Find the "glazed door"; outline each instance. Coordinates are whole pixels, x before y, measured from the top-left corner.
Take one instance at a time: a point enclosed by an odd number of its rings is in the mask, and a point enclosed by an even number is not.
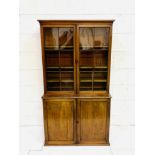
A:
[[[109,60],[110,62],[110,57],[109,53],[111,45],[110,40],[111,27],[110,26],[102,25],[79,25],[77,30],[78,42],[77,48],[78,54],[79,63],[78,66],[78,92],[87,94],[91,92],[94,93],[94,92],[99,93],[103,93],[103,92],[108,90],[109,76],[109,71],[110,65]]]
[[[75,118],[75,101],[71,99],[52,99],[50,100],[45,100],[44,103],[44,110],[45,126],[46,144],[55,144],[53,145],[60,144],[73,144],[75,141],[75,136],[76,132],[74,120]]]
[[[44,72],[44,76],[45,90],[51,93],[70,93],[76,91],[76,84],[75,67],[76,67],[74,62],[75,56],[75,29],[74,25],[50,25],[52,26],[47,26],[43,27],[43,38],[44,61],[45,65]]]
[[[78,131],[78,143],[83,144],[109,144],[108,138],[109,136],[108,130],[109,132],[109,127],[110,103],[108,100],[104,99],[79,99],[78,102],[78,108],[77,119],[78,125],[77,123]]]

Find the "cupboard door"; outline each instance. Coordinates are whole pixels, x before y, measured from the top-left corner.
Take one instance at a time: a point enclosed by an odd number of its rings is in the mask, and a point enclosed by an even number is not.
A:
[[[109,114],[110,104],[108,100],[96,99],[80,99],[78,103],[78,142],[82,144],[109,144],[108,137],[109,119]]]
[[[65,100],[58,99],[54,100],[50,99],[52,100],[46,100],[44,104],[44,112],[45,122],[45,126],[46,132],[45,130],[46,138],[46,144],[73,144],[75,140],[74,128],[74,117],[75,105],[74,100],[68,99],[63,99]]]

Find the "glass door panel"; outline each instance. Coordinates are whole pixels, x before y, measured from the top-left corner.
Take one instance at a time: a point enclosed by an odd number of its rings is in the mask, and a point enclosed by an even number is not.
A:
[[[80,48],[86,50],[84,49],[88,49],[93,48],[93,41],[94,43],[93,37],[94,31],[93,33],[94,29],[92,28],[80,28]]]
[[[58,49],[59,45],[58,38],[58,28],[52,28],[48,27],[44,29],[44,40],[45,48],[47,48]]]
[[[79,37],[80,41],[79,46],[79,70],[80,76],[79,74],[80,86],[80,91],[105,91],[106,89],[107,82],[108,64],[108,58],[109,38],[109,28],[107,27],[80,27],[79,30]]]
[[[94,28],[94,47],[97,48],[104,48],[108,47],[109,43],[109,28]]]
[[[74,56],[73,37],[74,29],[69,27],[70,28],[56,27],[48,27],[44,28],[44,40],[45,38],[44,45],[45,55],[46,71],[47,91],[73,91],[74,89]]]
[[[64,49],[65,48],[73,48],[73,28],[59,28],[59,44],[60,48]]]

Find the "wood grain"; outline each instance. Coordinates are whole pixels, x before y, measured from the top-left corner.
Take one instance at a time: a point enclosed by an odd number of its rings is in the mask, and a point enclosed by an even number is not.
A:
[[[107,120],[109,116],[108,111],[109,111],[108,106],[108,101],[104,101],[99,99],[94,100],[88,99],[82,99],[78,101],[79,106],[78,113],[79,133],[79,143],[92,144],[90,143],[95,144],[106,143],[107,141],[106,129],[108,128]]]
[[[50,99],[52,100],[46,100],[46,109],[45,114],[46,112],[47,127],[48,141],[53,142],[53,144],[66,143],[68,143],[69,144],[74,142],[74,100],[66,99],[67,100],[62,100],[56,99],[58,100],[54,100]]]

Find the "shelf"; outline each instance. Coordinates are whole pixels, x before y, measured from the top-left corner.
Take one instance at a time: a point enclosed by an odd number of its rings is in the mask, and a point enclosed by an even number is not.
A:
[[[95,67],[91,66],[82,66],[79,68],[84,69],[91,69],[95,68],[100,69],[107,69],[109,67],[105,66],[93,66]]]
[[[64,49],[68,48],[69,49],[74,47],[72,46],[59,46],[61,47],[57,46],[44,46],[44,48],[57,49],[59,49],[66,48]]]
[[[97,82],[107,82],[107,80],[97,79],[99,80],[95,79],[97,80],[80,80],[80,82],[94,82],[92,83]]]
[[[62,69],[60,68],[65,69],[73,69],[73,67],[72,66],[64,67],[60,66],[62,67],[54,66],[52,67],[46,67],[46,69]]]
[[[80,86],[80,88],[91,88],[92,90],[92,86]]]
[[[92,80],[80,80],[80,82],[92,82]]]
[[[72,46],[61,46],[58,48],[63,49],[70,49],[74,47]]]
[[[102,69],[107,69],[109,67],[105,66],[96,66],[93,68]]]
[[[59,72],[64,73],[73,73],[73,71],[66,70],[64,71],[45,71],[48,73],[61,73]]]
[[[54,82],[52,83],[56,82],[60,82],[60,80],[47,80],[47,82]]]
[[[60,80],[62,81],[58,80],[47,80],[47,82],[57,82],[64,83],[71,82],[75,82],[72,80]]]
[[[80,49],[80,52],[102,52],[100,51],[105,52],[109,49],[107,48],[108,49],[103,48],[101,49]]]
[[[61,83],[74,82],[74,80],[61,80]]]
[[[95,78],[93,82],[107,82],[107,80],[104,80],[100,79],[102,80],[98,79],[99,80],[96,79],[95,81]]]
[[[61,86],[62,89],[68,89],[66,88],[72,89],[75,87],[73,86],[66,86],[68,87]]]
[[[80,46],[80,50],[90,50],[95,49],[93,50],[100,49],[108,49],[110,47],[107,45],[103,45],[105,46]]]
[[[44,48],[45,52],[47,53],[48,51],[48,55],[49,54],[53,52],[60,52],[58,51],[63,52],[73,52],[75,50],[73,49],[56,49]]]

